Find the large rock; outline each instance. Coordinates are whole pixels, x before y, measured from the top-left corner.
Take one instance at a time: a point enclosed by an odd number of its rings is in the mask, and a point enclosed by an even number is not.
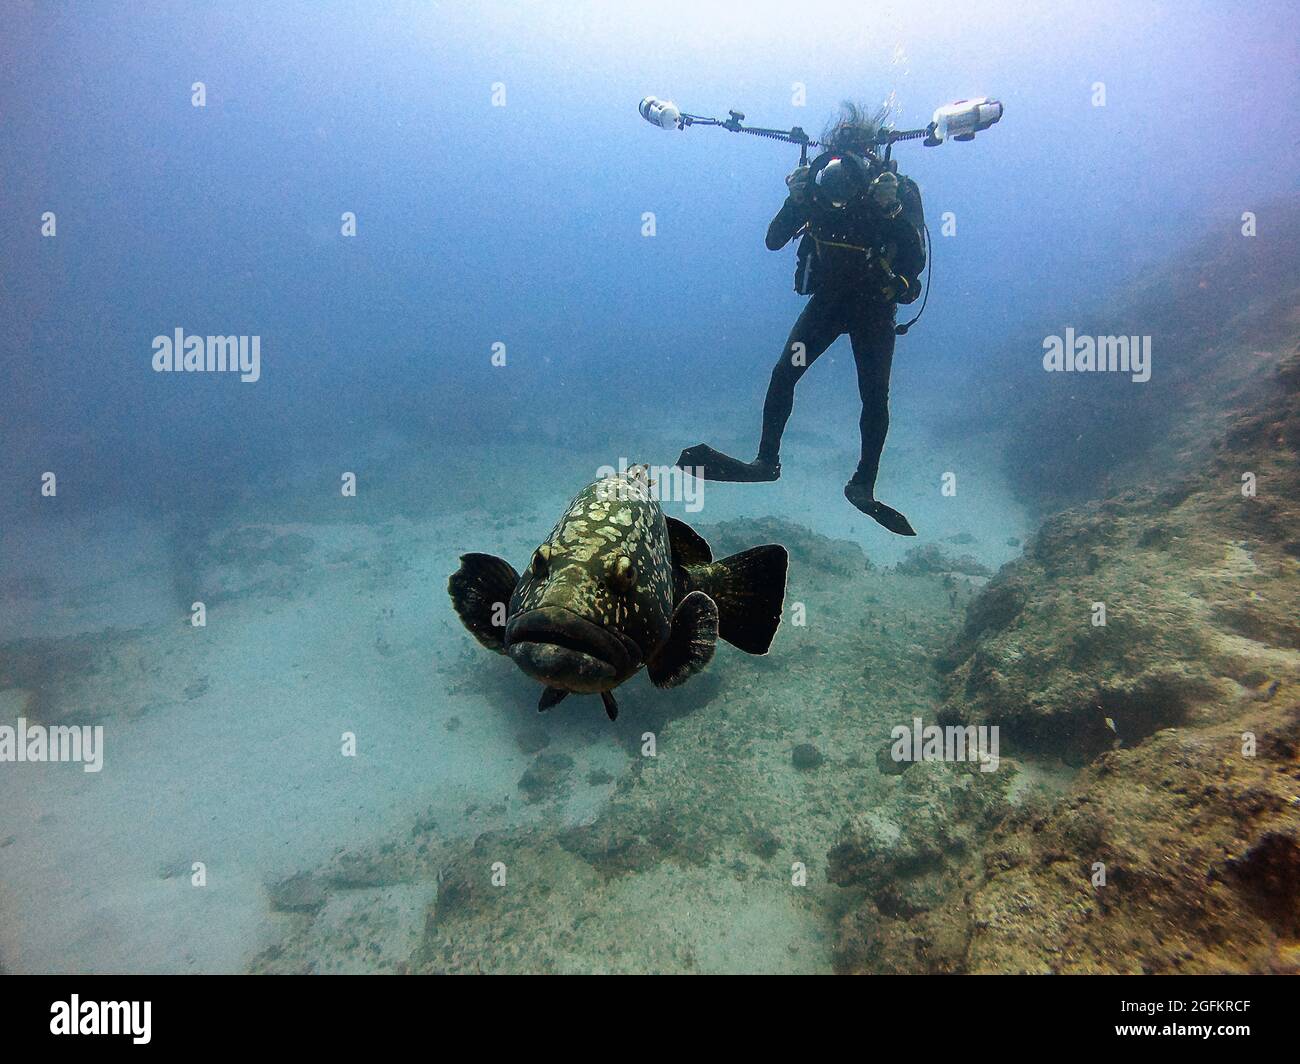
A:
[[[970,605],[964,628],[940,660],[945,697],[941,721],[998,724],[1011,744],[1085,763],[1116,744],[1133,745],[1165,726],[1209,724],[1231,715],[1269,683],[1300,677],[1300,580],[1295,529],[1300,528],[1300,402],[1288,375],[1300,358],[1293,356],[1285,364],[1269,404],[1234,421],[1206,470],[1161,491],[1132,492],[1051,517],[1031,540],[1022,558],[1004,568]],[[1242,477],[1253,475],[1258,494],[1242,495]],[[1103,603],[1105,625],[1094,624]]]
[[[1166,729],[1134,750],[1115,750],[1085,771],[1072,793],[1047,816],[1006,824],[993,838],[983,858],[988,878],[962,906],[970,915],[970,942],[964,966],[971,972],[1300,972],[1300,807],[1295,794],[1300,707],[1255,712],[1210,730]],[[1257,756],[1242,756],[1242,732],[1258,736]],[[1104,885],[1094,885],[1104,866]]]
[[[698,530],[709,542],[716,559],[741,551],[760,543],[773,542],[785,545],[795,566],[804,566],[823,574],[853,578],[873,567],[859,544],[853,541],[828,537],[795,522],[776,517],[738,519],[700,526]]]

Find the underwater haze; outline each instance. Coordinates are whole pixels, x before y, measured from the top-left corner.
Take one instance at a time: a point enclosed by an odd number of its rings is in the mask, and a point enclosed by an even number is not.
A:
[[[1291,3],[804,3],[189,3],[60,5],[3,0],[0,64],[0,885],[0,970],[8,972],[402,972],[1297,971],[1300,918],[1289,892],[1253,885],[1250,860],[1206,886],[1211,853],[1267,853],[1267,883],[1300,870],[1294,803],[1243,826],[1229,807],[1139,806],[1177,743],[1293,733],[1300,676],[1294,507],[1297,15]],[[800,148],[704,125],[662,131],[637,115],[649,94],[693,114],[819,136],[846,99],[888,108],[894,129],[923,129],[941,105],[987,95],[1006,112],[971,142],[898,142],[892,157],[919,188],[931,239],[924,318],[896,342],[878,498],[906,513],[918,536],[895,536],[844,498],[859,457],[860,394],[845,336],[799,382],[776,483],[698,481],[671,468],[681,449],[704,440],[748,460],[758,444],[768,378],[807,299],[794,291],[795,249],[763,246]],[[787,548],[789,575],[758,574],[782,621],[766,655],[729,643],[724,589],[721,637],[708,665],[670,689],[638,674],[617,690],[617,720],[588,692],[538,713],[539,682],[468,632],[446,590],[465,553],[495,554],[526,574],[571,500],[600,474],[648,463],[667,515],[693,528],[720,560],[766,543]],[[1111,826],[1188,820],[1183,845],[1063,827],[1055,844],[1088,898],[1094,865],[1164,869],[1167,931],[1133,892],[1087,928],[998,923],[1007,892],[1056,913],[1079,901],[1034,875],[1023,824],[1063,817],[1083,793]],[[1047,373],[1043,354],[1064,330],[1150,342],[1150,381],[1128,374]],[[890,741],[914,722],[992,733],[993,756],[901,762]],[[239,369],[184,371],[159,358],[189,337],[238,337]],[[1241,788],[1283,792],[1292,754],[1241,761]],[[77,728],[80,757],[38,756],[30,736]],[[662,579],[683,581],[685,533],[675,531]]]

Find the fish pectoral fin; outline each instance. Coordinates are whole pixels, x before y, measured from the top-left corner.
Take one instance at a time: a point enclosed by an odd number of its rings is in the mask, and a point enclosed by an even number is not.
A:
[[[617,703],[613,695],[610,691],[602,691],[601,695],[604,707],[608,717],[612,721],[617,720],[619,711]]]
[[[546,687],[539,701],[538,708],[539,713],[549,710],[568,696],[569,692],[558,688]]]
[[[486,554],[469,553],[461,556],[461,567],[449,578],[448,590],[455,610],[464,625],[480,644],[498,653],[504,653],[504,627],[510,599],[520,579],[514,568],[501,558]]]
[[[714,655],[718,636],[719,616],[717,604],[705,593],[697,590],[690,593],[679,604],[674,612],[669,639],[647,664],[647,675],[656,686],[666,688],[679,685],[704,668]]]

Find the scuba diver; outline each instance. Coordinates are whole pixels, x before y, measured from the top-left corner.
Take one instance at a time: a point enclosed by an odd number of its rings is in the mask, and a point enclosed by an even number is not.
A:
[[[795,388],[805,371],[843,334],[850,336],[862,406],[860,462],[844,491],[850,503],[894,534],[916,535],[906,516],[875,498],[875,484],[888,427],[888,389],[896,332],[896,305],[912,303],[922,292],[919,278],[926,261],[922,205],[916,183],[896,173],[896,163],[881,160],[874,152],[887,115],[886,107],[872,113],[847,101],[821,141],[829,149],[809,165],[800,165],[786,178],[788,197],[768,227],[766,246],[779,251],[800,233],[794,290],[811,298],[794,325],[772,373],[764,404],[761,440],[755,460],[746,463],[702,443],[683,451],[676,465],[707,480],[737,482],[773,482],[780,477],[780,441],[792,410]]]

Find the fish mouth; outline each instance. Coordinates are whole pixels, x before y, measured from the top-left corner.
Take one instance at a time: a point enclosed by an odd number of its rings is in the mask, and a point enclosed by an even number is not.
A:
[[[631,674],[640,662],[640,650],[631,639],[609,630],[563,607],[539,607],[519,614],[507,623],[504,642],[507,653],[526,674],[548,686],[579,693],[593,693],[608,690]]]

